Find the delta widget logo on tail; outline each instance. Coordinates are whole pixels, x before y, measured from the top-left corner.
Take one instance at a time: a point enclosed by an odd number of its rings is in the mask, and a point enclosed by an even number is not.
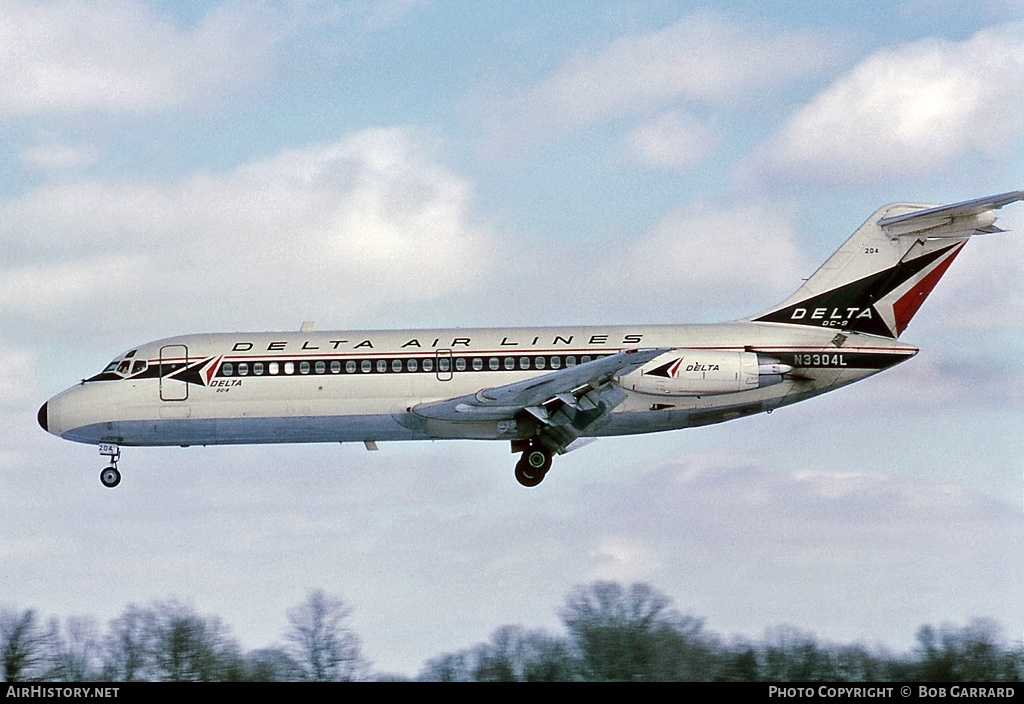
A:
[[[760,322],[786,323],[822,327],[834,327],[849,331],[897,338],[904,330],[965,243],[960,242],[913,259],[905,259],[889,268],[756,318]]]

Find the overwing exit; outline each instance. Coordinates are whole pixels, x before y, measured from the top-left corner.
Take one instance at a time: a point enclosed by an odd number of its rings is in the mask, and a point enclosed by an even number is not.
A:
[[[1024,199],[1024,191],[1016,191],[944,206],[897,203],[881,207],[788,299],[754,316],[718,325],[685,325],[321,332],[223,333],[179,336],[137,346],[115,358],[104,370],[50,399],[37,412],[40,426],[60,438],[97,445],[111,463],[100,473],[103,484],[112,488],[122,480],[117,465],[122,447],[264,443],[361,442],[373,450],[379,441],[455,439],[504,440],[519,456],[514,475],[525,487],[540,484],[552,466],[552,458],[597,437],[665,431],[711,424],[773,410],[847,385],[911,358],[919,349],[898,340],[934,286],[973,235],[998,232],[994,210]]]

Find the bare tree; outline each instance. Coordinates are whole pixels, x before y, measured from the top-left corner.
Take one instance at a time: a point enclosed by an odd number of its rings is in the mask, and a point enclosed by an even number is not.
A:
[[[474,649],[475,659],[474,681],[565,681],[574,679],[575,663],[564,639],[551,636],[539,630],[527,630],[518,626],[503,626],[494,632],[489,642]]]
[[[472,655],[467,651],[463,650],[453,653],[446,653],[432,658],[427,661],[418,677],[421,681],[446,682],[468,682],[474,680],[474,668],[472,664]]]
[[[157,604],[155,608],[155,618],[149,639],[154,656],[154,663],[161,679],[172,681],[217,681],[229,679],[229,673],[239,660],[238,647],[230,637],[226,627],[218,617],[202,617],[189,608],[174,601]]]
[[[46,637],[39,624],[34,610],[17,611],[4,609],[0,611],[0,666],[4,681],[11,682],[27,681],[41,676],[41,668],[45,666],[46,652]]]
[[[104,657],[104,678],[109,681],[142,681],[153,678],[155,674],[152,664],[150,635],[154,629],[155,616],[153,610],[130,605],[120,615],[111,621],[103,643]]]
[[[627,588],[615,582],[597,582],[574,589],[570,594],[560,614],[580,657],[585,677],[589,679],[663,681],[711,679],[714,658],[713,645],[703,633],[703,622],[699,619],[681,615],[670,609],[670,599],[646,584],[636,583]]]
[[[975,619],[961,629],[947,623],[938,628],[929,625],[923,626],[917,631],[920,676],[922,680],[937,682],[967,681],[974,682],[1015,680],[1020,677],[1019,654],[1006,647],[998,624],[990,619]]]
[[[362,656],[360,640],[346,624],[351,611],[340,599],[329,596],[321,590],[310,591],[302,604],[288,611],[289,626],[285,637],[288,644],[287,650],[298,667],[304,681],[354,681],[366,678],[368,666]]]
[[[100,642],[95,620],[89,617],[67,617],[62,626],[57,618],[51,618],[46,636],[49,666],[46,679],[56,681],[78,682],[95,680],[101,671],[100,663],[101,659]]]
[[[838,680],[838,672],[836,668],[832,651],[827,645],[821,644],[813,634],[788,625],[783,625],[768,629],[762,648],[762,669],[761,676],[768,681],[796,682]]]
[[[244,657],[244,665],[245,669],[244,678],[249,681],[267,682],[274,681],[293,681],[299,679],[300,675],[299,669],[289,654],[279,648],[265,648],[249,652]]]
[[[503,626],[495,631],[488,642],[479,644],[471,648],[433,658],[426,663],[418,678],[425,681],[568,681],[579,679],[577,663],[565,638],[550,635],[542,630],[528,630],[518,626]]]

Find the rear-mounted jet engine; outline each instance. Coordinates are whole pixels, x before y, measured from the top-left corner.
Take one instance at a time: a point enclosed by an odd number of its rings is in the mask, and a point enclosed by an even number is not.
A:
[[[784,364],[773,358],[750,352],[722,350],[684,350],[670,352],[657,358],[640,369],[620,379],[619,384],[626,388],[641,393],[674,396],[698,396],[734,393],[770,386],[781,382],[784,374],[792,371],[792,367]]]

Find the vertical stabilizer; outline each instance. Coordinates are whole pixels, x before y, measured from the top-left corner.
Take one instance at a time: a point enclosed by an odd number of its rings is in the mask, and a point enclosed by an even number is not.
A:
[[[1024,190],[944,206],[930,206],[904,203],[890,204],[878,210],[793,295],[778,305],[750,319],[755,321],[801,325],[872,334],[895,338],[903,332],[926,298],[972,235],[1002,231],[994,226],[996,218],[993,211],[1009,203],[1024,199]]]

